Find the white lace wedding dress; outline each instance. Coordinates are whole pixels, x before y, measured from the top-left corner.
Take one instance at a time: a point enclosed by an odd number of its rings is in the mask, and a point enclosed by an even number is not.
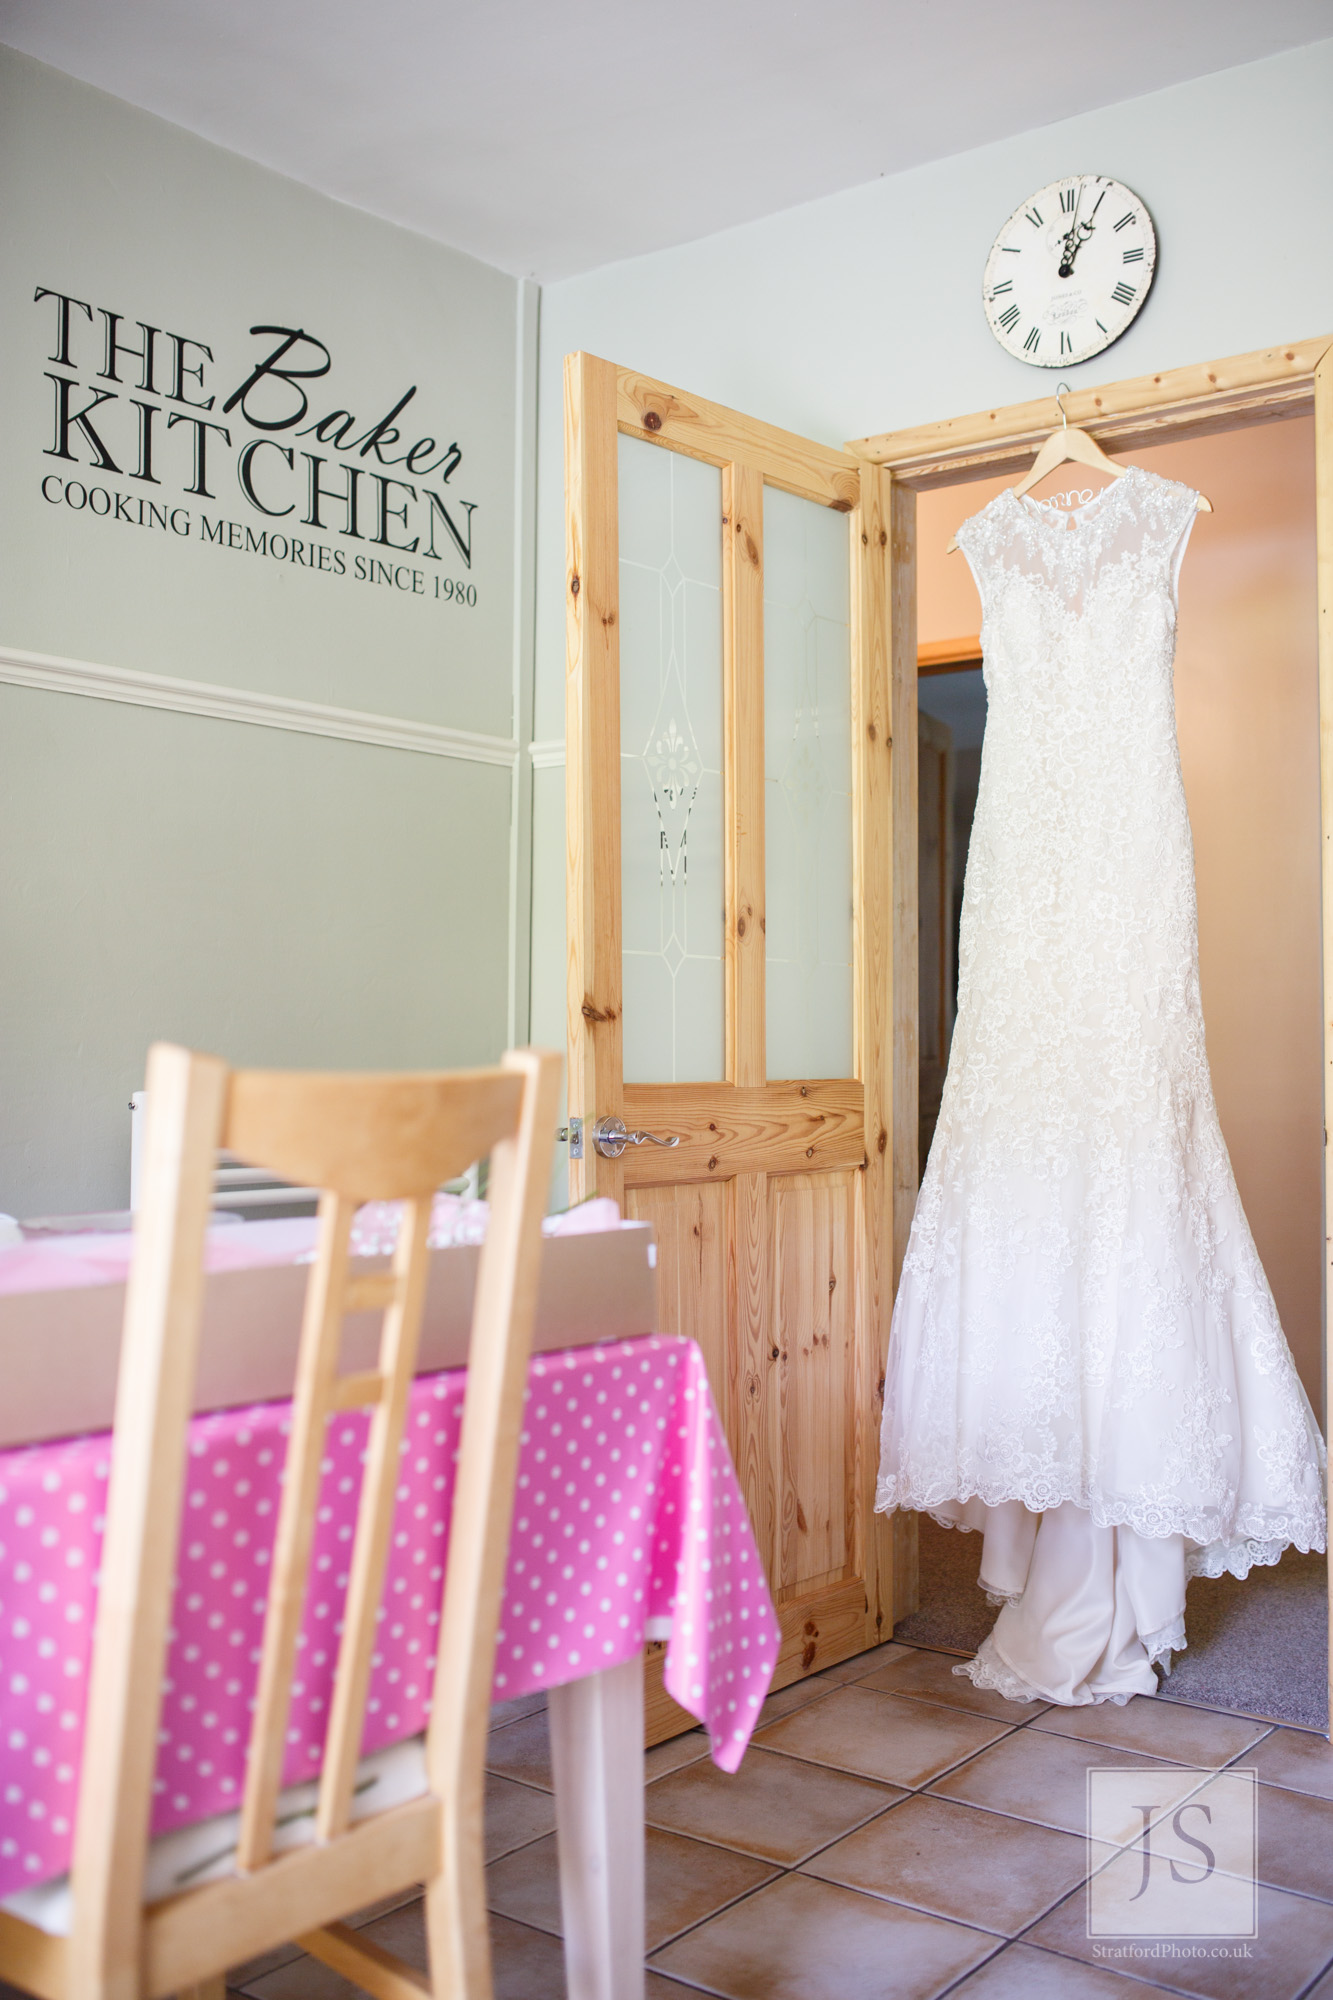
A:
[[[962,910],[958,1015],[940,1115],[919,1197],[893,1319],[877,1502],[985,1533],[981,1582],[1005,1607],[968,1673],[979,1685],[1074,1704],[1155,1692],[1153,1664],[1184,1644],[1185,1579],[1275,1562],[1285,1546],[1324,1547],[1323,1448],[1241,1206],[1211,1092],[1200,1000],[1192,846],[1175,734],[1173,676],[1176,581],[1198,496],[1136,467],[1071,516],[1005,490],[957,532],[981,592],[988,718]]]

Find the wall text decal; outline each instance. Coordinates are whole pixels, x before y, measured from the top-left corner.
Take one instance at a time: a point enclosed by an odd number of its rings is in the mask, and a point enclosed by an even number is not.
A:
[[[371,418],[314,400],[314,385],[332,374],[331,346],[302,327],[260,323],[248,330],[261,349],[242,380],[218,383],[212,345],[39,285],[33,302],[50,301],[54,324],[46,378],[52,386],[52,432],[44,456],[78,472],[48,470],[41,480],[41,497],[51,505],[320,573],[473,608],[476,585],[445,570],[473,567],[477,504],[458,497],[450,483],[465,461],[461,445],[416,430],[414,383]],[[229,500],[239,514],[198,504]]]

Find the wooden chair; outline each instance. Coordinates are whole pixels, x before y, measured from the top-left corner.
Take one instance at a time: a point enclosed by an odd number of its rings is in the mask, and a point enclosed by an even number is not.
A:
[[[226,1968],[291,1939],[372,1993],[394,2000],[489,2000],[491,1985],[482,1846],[484,1763],[495,1639],[505,1568],[560,1072],[555,1054],[515,1051],[494,1068],[454,1074],[358,1075],[233,1071],[214,1058],[159,1044],[149,1054],[147,1153],[127,1301],[71,1881],[71,1924],[59,1937],[0,1911],[0,1977],[48,2000],[148,2000],[175,1992],[221,1998]],[[253,1727],[247,1758],[236,1873],[145,1907],[143,1896],[163,1676],[203,1289],[202,1255],[218,1146],[287,1179],[322,1189],[317,1253],[308,1288]],[[422,1796],[352,1823],[351,1807],[394,1504],[397,1463],[422,1313],[433,1190],[489,1152],[491,1219],[480,1267]],[[335,1413],[365,1407],[372,1415],[312,1843],[273,1855],[274,1821],[327,1422]],[[356,1909],[422,1883],[431,1974],[427,1979],[338,1922]],[[360,1201],[402,1198],[405,1212],[391,1271],[356,1276],[349,1265],[349,1226]],[[384,1312],[378,1368],[338,1375],[343,1316],[370,1307]]]

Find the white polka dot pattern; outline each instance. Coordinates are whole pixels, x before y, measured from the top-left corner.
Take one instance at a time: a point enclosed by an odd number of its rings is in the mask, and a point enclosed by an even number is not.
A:
[[[530,1369],[511,1549],[493,1686],[497,1700],[556,1685],[623,1662],[641,1648],[648,1619],[672,1618],[664,1681],[673,1697],[707,1726],[714,1760],[728,1772],[738,1767],[777,1659],[778,1630],[750,1527],[696,1345],[678,1338],[650,1337],[535,1357]],[[0,1455],[0,1896],[63,1872],[69,1863],[110,1441],[103,1433]],[[275,1403],[193,1419],[164,1699],[152,1829],[159,1833],[236,1805],[241,1790],[290,1406]],[[363,1747],[367,1754],[420,1731],[427,1716],[465,1378],[456,1371],[417,1379],[411,1397]],[[309,1776],[319,1765],[343,1606],[367,1419],[363,1413],[331,1420],[292,1704],[284,1782]]]

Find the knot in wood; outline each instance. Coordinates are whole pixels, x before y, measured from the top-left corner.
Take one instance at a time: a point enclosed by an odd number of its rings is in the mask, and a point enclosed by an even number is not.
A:
[[[654,410],[650,409],[644,412],[643,421],[644,428],[652,432],[661,431],[662,419],[659,413]]]
[[[570,587],[572,595],[576,596],[580,593],[581,584],[579,576],[576,575],[572,578]]]

